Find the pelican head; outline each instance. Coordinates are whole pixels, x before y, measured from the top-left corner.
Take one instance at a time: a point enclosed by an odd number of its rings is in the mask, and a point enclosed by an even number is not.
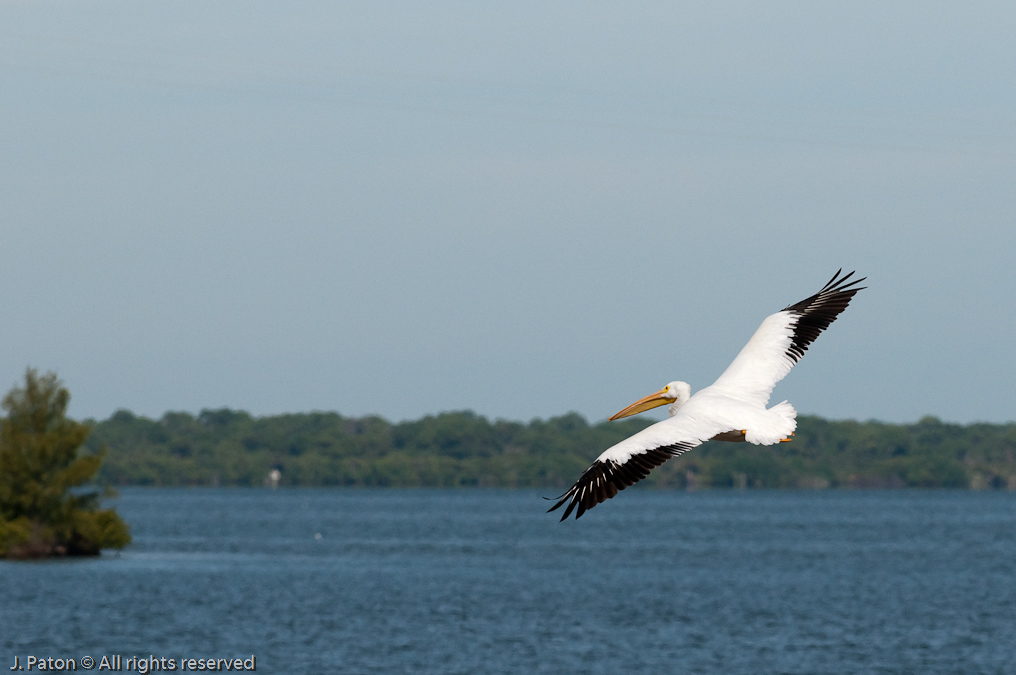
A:
[[[672,381],[660,390],[635,402],[608,419],[615,420],[640,413],[667,404],[671,404],[670,415],[673,416],[677,411],[691,396],[691,389],[689,384],[681,381]]]

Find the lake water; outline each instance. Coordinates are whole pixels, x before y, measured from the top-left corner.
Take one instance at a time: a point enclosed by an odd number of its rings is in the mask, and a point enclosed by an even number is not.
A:
[[[0,564],[0,656],[5,673],[17,657],[99,658],[103,655],[184,658],[257,658],[257,671],[277,673],[950,673],[1016,673],[1016,494],[956,491],[708,491],[695,493],[631,490],[574,521],[561,524],[536,492],[487,490],[145,489],[124,489],[116,507],[133,528],[134,543],[123,552],[92,560]]]

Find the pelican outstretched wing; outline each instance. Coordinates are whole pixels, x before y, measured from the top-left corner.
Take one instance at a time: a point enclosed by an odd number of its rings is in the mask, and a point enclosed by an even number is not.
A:
[[[576,509],[576,519],[598,504],[617,495],[620,491],[647,477],[652,470],[671,458],[681,455],[727,429],[712,421],[685,415],[683,410],[679,410],[675,416],[652,425],[604,451],[582,475],[570,489],[557,498],[558,502],[547,511],[553,511],[568,503],[561,520],[565,520]]]
[[[844,311],[855,294],[864,288],[856,286],[865,278],[849,281],[854,272],[842,276],[840,269],[819,292],[766,318],[742,350],[710,388],[731,397],[765,407],[776,384],[786,376],[816,338]]]

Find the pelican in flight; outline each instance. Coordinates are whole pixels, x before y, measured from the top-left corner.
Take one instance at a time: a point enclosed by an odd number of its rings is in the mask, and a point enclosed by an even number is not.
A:
[[[660,390],[633,403],[610,418],[615,420],[668,404],[670,416],[604,451],[549,511],[553,511],[568,503],[561,520],[565,520],[576,508],[576,520],[586,511],[647,476],[652,469],[708,440],[743,441],[759,445],[772,445],[790,440],[796,428],[796,410],[786,401],[766,408],[775,385],[786,376],[812,343],[846,308],[865,278],[849,281],[854,272],[841,276],[842,268],[818,293],[767,317],[735,359],[713,384],[692,395],[690,385],[680,381],[671,382]]]

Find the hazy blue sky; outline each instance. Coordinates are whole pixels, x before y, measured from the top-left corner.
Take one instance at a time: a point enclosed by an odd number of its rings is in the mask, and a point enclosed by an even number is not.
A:
[[[597,421],[675,378],[703,388],[722,371],[765,316],[816,291],[841,266],[869,276],[868,287],[776,390],[774,403],[788,397],[802,413],[911,422],[928,413],[956,422],[1016,420],[1016,8],[1010,3],[676,3],[134,2],[0,1],[0,389],[15,384],[29,365],[58,373],[72,392],[72,415],[103,418],[122,407],[147,415],[228,405],[260,414],[318,409],[405,419],[457,408],[517,420],[576,411]]]

